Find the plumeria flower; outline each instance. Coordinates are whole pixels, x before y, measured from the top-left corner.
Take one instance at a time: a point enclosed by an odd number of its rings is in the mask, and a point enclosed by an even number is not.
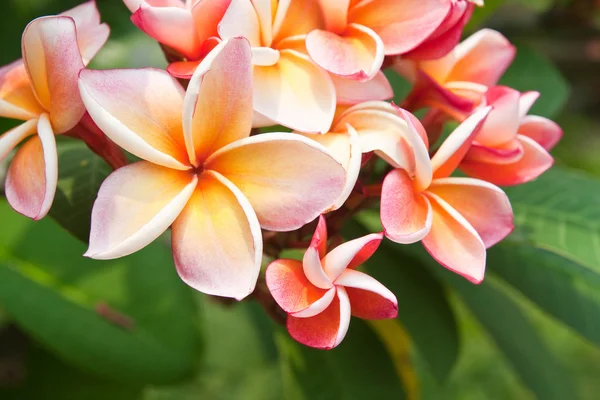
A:
[[[528,92],[522,94],[511,88],[499,86],[491,89],[486,96],[486,102],[494,107],[475,139],[473,144],[459,166],[462,171],[473,177],[485,180],[498,185],[516,185],[531,181],[539,176],[553,165],[553,157],[547,152],[556,145],[562,136],[562,130],[556,123],[543,117],[526,115],[539,96],[539,92]]]
[[[509,200],[502,190],[490,183],[472,178],[450,177],[468,150],[479,128],[492,108],[486,107],[478,110],[461,124],[442,144],[431,160],[424,142],[420,140],[415,120],[407,116],[409,128],[406,138],[410,145],[405,153],[410,167],[406,169],[394,169],[384,179],[381,197],[381,220],[387,237],[395,242],[406,244],[421,241],[429,253],[442,265],[475,283],[480,283],[484,278],[486,259],[486,250],[506,237],[513,229],[513,213]]]
[[[7,172],[5,187],[7,200],[16,211],[36,220],[44,217],[50,209],[54,198],[58,176],[57,156],[55,135],[66,133],[77,124],[86,111],[77,90],[77,74],[91,60],[107,39],[109,30],[105,24],[101,24],[99,15],[94,2],[89,2],[68,11],[61,16],[42,17],[32,21],[25,29],[22,39],[22,59],[0,68],[0,117],[22,120],[26,122],[0,136],[0,160],[4,159],[19,143],[25,142],[17,151]]]
[[[178,53],[188,61],[198,61],[205,57],[219,42],[217,31],[217,26],[232,0],[123,0],[133,14],[131,18],[133,23],[149,36]]]
[[[342,244],[327,253],[327,231],[325,219],[321,216],[309,247],[301,261],[282,259],[275,260],[266,269],[266,283],[274,299],[287,314],[287,328],[291,336],[299,342],[308,346],[321,349],[330,349],[339,345],[347,333],[352,315],[360,318],[373,320],[395,318],[398,311],[397,300],[393,293],[375,279],[355,269],[368,260],[377,249],[383,237],[382,233],[371,234]]]
[[[164,71],[152,69],[99,71],[83,70],[80,76],[81,95],[90,115],[99,127],[116,143],[143,160],[114,171],[102,185],[93,208],[89,248],[86,255],[98,259],[110,259],[124,256],[145,247],[172,225],[172,243],[175,265],[180,276],[187,284],[204,293],[241,299],[253,291],[260,269],[262,254],[261,227],[273,231],[296,230],[329,209],[340,195],[345,182],[345,170],[322,146],[301,136],[288,133],[270,133],[249,137],[252,120],[252,73],[250,44],[243,38],[233,38],[218,45],[200,65],[191,79],[186,94],[176,79]]]
[[[515,48],[501,33],[488,29],[484,29],[477,32],[458,45],[452,52],[440,59],[427,61],[396,60],[394,67],[399,73],[414,83],[413,89],[406,102],[408,108],[413,109],[424,107],[433,107],[438,109],[458,120],[462,120],[473,111],[474,107],[480,104],[489,87],[495,86],[500,78],[515,57]]]

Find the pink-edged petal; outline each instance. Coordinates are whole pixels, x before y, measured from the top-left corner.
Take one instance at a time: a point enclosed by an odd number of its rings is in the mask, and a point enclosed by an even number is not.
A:
[[[427,196],[432,206],[433,214],[433,221],[430,232],[421,242],[436,261],[450,270],[459,274],[474,283],[481,283],[484,279],[486,260],[486,248],[484,243],[477,232],[461,214],[445,201],[435,194],[427,192]]]
[[[0,117],[25,120],[36,118],[45,111],[39,103],[32,90],[32,88],[23,60],[18,60],[0,68]]]
[[[89,247],[85,255],[97,259],[109,259],[121,257],[135,252],[146,246],[166,231],[184,208],[194,191],[198,179],[189,172],[173,170],[144,161],[141,161],[121,168],[112,173],[103,183],[93,207]]]
[[[200,61],[178,61],[180,62],[175,62],[168,65],[167,69],[166,69],[168,73],[177,78],[190,79],[200,63]]]
[[[492,164],[510,164],[518,161],[523,155],[524,151],[520,141],[515,139],[501,147],[489,147],[483,146],[477,143],[473,143],[467,153],[463,160],[464,161]]]
[[[49,118],[43,113],[37,123],[38,135],[28,140],[16,153],[9,167],[6,178],[5,187],[6,196],[9,203],[16,211],[34,220],[38,220],[46,216],[52,205],[58,180],[58,161],[55,138]]]
[[[544,117],[530,115],[525,117],[524,117],[518,130],[518,133],[523,136],[527,136],[535,141],[548,151],[549,151],[559,142],[563,135],[562,128],[554,122]]]
[[[490,106],[479,109],[458,126],[442,144],[431,160],[434,179],[445,177],[451,175],[467,153],[473,141],[486,118],[492,109]]]
[[[251,0],[232,0],[222,19],[218,25],[218,31],[221,38],[226,39],[241,36],[245,37],[249,41],[251,45],[257,47],[261,46],[261,33],[259,19]]]
[[[539,144],[534,140],[526,136],[521,135],[517,135],[517,139],[520,141],[523,148],[523,155],[517,162],[510,164],[486,164],[469,161],[465,161],[460,165],[460,169],[469,176],[487,181],[496,185],[505,186],[517,185],[528,182],[535,179],[550,168],[554,162],[553,157]]]
[[[175,265],[182,280],[195,289],[207,294],[234,298],[240,301],[253,291],[259,274],[262,258],[262,237],[259,223],[250,203],[234,185],[218,173],[207,171],[199,177],[197,188],[180,215],[173,224],[172,242]]]
[[[319,300],[323,303],[323,298],[331,289],[335,295],[335,288],[328,289],[322,289],[315,286],[308,280],[304,273],[303,267],[301,262],[296,260],[280,259],[274,261],[267,267],[265,275],[267,287],[276,302],[286,313],[290,314],[300,312],[307,309]]]
[[[376,33],[364,26],[356,24],[350,24],[341,36],[332,32],[321,30],[313,30],[306,38],[306,47],[309,54],[316,64],[333,74],[350,79],[365,81],[374,77],[380,70],[384,57],[384,47],[383,43]]]
[[[452,177],[435,180],[427,191],[433,193],[453,207],[478,233],[487,248],[496,244],[508,236],[514,230],[514,216],[509,199],[501,189],[490,183],[477,179]]]
[[[110,33],[110,29],[107,24],[101,23],[100,14],[97,8],[95,0],[90,0],[59,15],[68,16],[74,19],[77,30],[77,40],[84,64],[88,64],[94,57],[106,42]]]
[[[450,11],[450,1],[428,0],[406,0],[402,1],[392,0],[380,0],[378,1],[363,1],[352,7],[349,12],[348,20],[371,28],[380,36],[385,46],[386,55],[402,54],[414,49],[432,34],[444,20]]]
[[[149,68],[136,70],[108,70],[104,71],[86,70],[81,71],[79,83],[81,96],[89,114],[101,130],[114,142],[134,155],[153,163],[176,169],[188,169],[189,165],[182,129],[181,114],[183,106],[184,90],[178,82],[165,71]]]
[[[194,60],[200,56],[200,49],[202,44],[199,40],[198,35],[196,31],[194,19],[190,10],[182,8],[169,6],[163,7],[155,7],[143,2],[131,17],[132,22],[141,30],[154,39],[180,53],[189,59]]]
[[[337,291],[335,287],[331,287],[323,296],[323,297],[317,300],[305,309],[291,314],[293,316],[297,318],[309,318],[317,315],[324,311],[331,303],[336,295]]]
[[[56,133],[64,133],[77,124],[85,112],[84,106],[80,98],[77,86],[77,78],[80,70],[84,68],[77,42],[76,27],[73,19],[69,17],[42,17],[31,22],[25,29],[22,40],[22,49],[26,68],[36,96],[44,108],[48,111],[53,129]]]
[[[294,339],[303,344],[312,347],[322,349],[331,349],[337,346],[343,340],[348,329],[351,315],[350,305],[346,291],[342,288],[337,288],[337,294],[329,306],[321,313],[309,318],[297,318],[291,315],[287,318],[287,330]]]
[[[286,133],[266,133],[240,140],[222,148],[211,156],[205,163],[205,168],[220,172],[235,184],[246,196],[253,206],[264,229],[275,231],[283,231],[294,230],[313,220],[319,215],[331,208],[340,196],[346,183],[346,171],[325,148],[316,142],[296,134]]]
[[[329,75],[313,63],[308,57],[294,50],[281,50],[279,62],[272,66],[255,66],[253,83],[254,93],[254,110],[277,123],[298,131],[314,133],[324,133],[328,131],[331,125],[335,110],[335,89]]]
[[[197,36],[201,44],[210,38],[218,36],[218,24],[223,18],[232,1],[233,0],[200,0],[194,2],[191,11],[195,24]]]
[[[540,93],[536,91],[531,91],[527,92],[521,93],[519,104],[519,115],[521,119],[525,117],[533,106],[540,96]]]
[[[502,86],[497,86],[489,90],[486,95],[486,103],[494,108],[489,114],[481,128],[476,136],[475,141],[484,146],[493,147],[501,146],[514,140],[516,136],[520,123],[519,110],[521,94],[517,90]]]
[[[324,272],[319,253],[319,246],[320,242],[313,237],[311,244],[303,256],[303,266],[304,272],[309,281],[315,286],[322,289],[328,289],[332,287],[332,282]]]
[[[219,44],[199,65],[189,83],[186,93],[183,106],[183,131],[189,158],[194,165],[198,166],[211,154],[222,147],[235,141],[249,136],[252,125],[253,110],[252,105],[252,71],[250,46],[247,40],[243,38],[233,38]]]
[[[11,151],[22,141],[27,137],[33,134],[37,131],[37,125],[38,123],[36,119],[32,119],[8,131],[0,136],[0,162],[2,162]]]
[[[324,257],[322,261],[325,273],[332,282],[335,281],[335,284],[345,285],[336,281],[349,266],[355,267],[367,260],[377,249],[383,238],[383,232],[367,235],[341,244],[332,250]]]
[[[326,221],[323,215],[319,215],[317,226],[316,228],[311,241],[311,246],[315,246],[318,250],[319,257],[322,258],[327,254],[327,247],[328,237]]]
[[[342,78],[332,74],[331,79],[335,88],[338,104],[351,105],[369,101],[386,100],[393,98],[393,91],[390,83],[382,72],[378,72],[372,79],[364,82],[360,82],[355,80]]]
[[[417,242],[427,235],[431,227],[432,221],[432,215],[431,206],[428,200],[420,193],[415,191],[414,183],[405,170],[395,169],[388,174],[384,180],[383,184],[381,202],[381,221],[384,228],[386,237],[395,242],[404,244],[408,244]]]
[[[343,33],[348,24],[348,11],[351,1],[349,0],[318,0],[322,10],[325,22],[325,26],[328,31],[339,33]]]
[[[392,292],[374,278],[362,272],[354,270],[346,270],[337,279],[336,284],[344,287],[349,297],[352,315],[364,319],[375,320],[392,318],[396,318],[398,313],[398,305],[396,297]]]

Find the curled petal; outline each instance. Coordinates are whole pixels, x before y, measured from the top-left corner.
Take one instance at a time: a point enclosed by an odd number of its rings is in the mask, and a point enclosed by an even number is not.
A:
[[[346,270],[337,279],[336,284],[344,287],[348,295],[350,302],[352,315],[360,318],[373,320],[395,318],[398,312],[398,305],[396,297],[392,292],[374,278],[362,272],[354,270]]]
[[[353,268],[357,267],[368,259],[377,249],[383,238],[383,233],[374,233],[341,244],[328,253],[322,260],[325,272],[329,279],[339,285],[345,285],[337,281],[340,276],[348,268]]]
[[[433,193],[450,205],[475,229],[488,249],[508,236],[514,230],[514,216],[509,199],[501,189],[494,185],[481,180],[469,178],[457,178],[452,177],[435,180],[427,191]]]
[[[234,298],[240,301],[253,291],[259,274],[262,258],[262,235],[256,215],[248,201],[236,187],[219,174],[209,171],[200,176],[197,187],[185,208],[173,224],[172,242],[175,265],[182,280],[195,289],[207,294]]]
[[[384,180],[383,184],[381,202],[381,221],[385,231],[385,235],[391,240],[398,243],[408,244],[417,242],[427,235],[431,228],[432,220],[432,215],[431,206],[428,200],[420,193],[415,191],[414,184],[406,172],[400,169],[395,169],[388,174]]]
[[[38,220],[44,217],[50,209],[55,195],[58,178],[58,163],[55,137],[47,114],[42,114],[37,122],[38,136],[32,138],[19,148],[12,161],[8,170],[5,185],[6,196],[9,203],[16,211],[34,220]]]
[[[519,102],[521,95],[518,91],[507,87],[499,86],[491,89],[487,92],[486,97],[487,104],[493,106],[493,110],[489,114],[476,137],[475,141],[483,146],[492,147],[501,146],[514,140],[516,136],[520,123],[519,108]]]
[[[474,283],[481,283],[484,277],[486,261],[486,247],[477,232],[461,214],[437,195],[428,192],[427,196],[431,204],[433,212],[433,222],[429,234],[423,239],[422,243],[433,258],[445,267]]]
[[[335,88],[338,104],[349,105],[357,104],[370,101],[387,100],[393,98],[393,91],[390,83],[382,72],[378,72],[373,78],[364,82],[360,82],[355,80],[342,78],[335,75],[330,75]]]
[[[330,305],[336,295],[337,291],[335,287],[331,287],[322,297],[313,303],[305,309],[295,313],[291,314],[293,316],[297,318],[309,318],[321,313]]]
[[[31,22],[25,29],[22,40],[22,48],[25,65],[36,96],[44,108],[48,112],[53,129],[57,133],[64,133],[77,124],[82,117],[85,111],[77,86],[77,78],[80,70],[84,68],[77,42],[76,28],[73,19],[69,17],[42,17]]]
[[[559,125],[555,123],[555,122],[543,117],[530,115],[532,116],[526,116],[522,121],[518,131],[520,135],[529,137],[542,146],[545,150],[549,151],[559,142],[563,135],[563,132]]]
[[[325,26],[328,31],[339,33],[344,31],[348,24],[348,10],[352,0],[318,0],[322,10],[325,22]]]
[[[194,2],[191,11],[195,23],[196,33],[200,43],[204,45],[205,41],[211,38],[218,36],[218,24],[223,18],[232,1],[233,0],[202,0]],[[203,50],[202,53],[207,54]]]
[[[77,40],[84,64],[88,64],[94,57],[106,42],[110,33],[110,29],[107,24],[101,23],[100,14],[97,8],[95,0],[90,0],[59,15],[73,17],[77,30]]]
[[[332,287],[332,283],[324,271],[319,254],[319,241],[315,241],[314,236],[311,244],[305,253],[303,259],[303,264],[304,272],[309,281],[315,286],[322,289],[328,289]]]
[[[261,46],[261,29],[258,17],[251,0],[231,0],[231,2],[218,26],[218,31],[221,38],[226,39],[242,36],[246,38],[254,48]]]
[[[85,256],[97,259],[111,259],[121,257],[136,252],[150,243],[165,232],[182,211],[193,193],[198,179],[188,172],[168,169],[145,161],[141,161],[121,168],[112,173],[103,183],[93,206],[89,248]]]
[[[519,115],[521,119],[525,117],[533,106],[534,104],[540,96],[540,93],[536,91],[522,92],[519,103]]]
[[[18,60],[1,68],[0,69],[0,117],[24,120],[36,118],[44,111],[34,94],[24,65],[23,60]]]
[[[211,156],[205,163],[205,168],[217,171],[225,176],[239,188],[249,200],[257,214],[262,228],[275,231],[286,231],[298,229],[332,207],[343,191],[346,181],[346,173],[344,169],[324,147],[311,140],[299,135],[288,133],[266,133],[240,140],[222,148]]]
[[[463,161],[470,161],[491,164],[510,164],[518,161],[523,155],[524,151],[520,141],[515,139],[501,147],[489,147],[483,146],[477,143],[473,143],[471,147],[468,151]]]
[[[22,141],[27,137],[35,133],[37,129],[38,121],[34,119],[26,122],[8,131],[1,136],[0,137],[0,162],[2,162],[11,151]]]
[[[294,50],[281,50],[279,62],[272,66],[255,66],[253,83],[254,93],[254,110],[277,123],[299,131],[313,133],[324,133],[329,131],[335,111],[335,89],[328,74],[317,66],[306,56]]]
[[[85,70],[81,71],[79,84],[81,95],[89,114],[101,130],[114,142],[131,153],[150,162],[171,168],[184,170],[190,168],[182,130],[181,113],[183,105],[184,91],[180,84],[165,71],[147,68],[138,70],[109,70],[105,71]]]

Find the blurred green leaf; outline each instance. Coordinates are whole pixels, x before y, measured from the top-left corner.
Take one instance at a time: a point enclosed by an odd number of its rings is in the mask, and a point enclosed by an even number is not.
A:
[[[533,49],[527,46],[517,44],[517,54],[515,60],[500,80],[500,84],[508,86],[523,92],[526,91],[538,91],[541,95],[531,110],[529,114],[544,116],[549,118],[554,116],[564,107],[569,96],[570,88],[569,84],[552,62],[540,53]]]
[[[397,297],[399,305],[398,318],[402,325],[406,328],[420,353],[430,368],[433,375],[439,382],[443,382],[448,376],[458,357],[459,341],[456,322],[442,286],[437,279],[419,264],[405,258],[399,258],[394,245],[384,240],[378,250],[365,265],[365,270],[371,275],[388,287]],[[378,212],[367,212],[360,215],[359,220],[366,228],[351,223],[347,228],[349,238],[355,238],[371,232],[382,231]]]
[[[389,81],[393,89],[394,95],[393,101],[398,105],[402,104],[405,99],[408,95],[412,88],[412,84],[407,80],[392,69],[392,68],[388,68],[383,71],[385,75]]]
[[[198,344],[195,322],[196,311],[190,291],[178,278],[169,252],[158,243],[128,257],[109,262],[100,262],[81,257],[86,247],[48,220],[33,222],[13,212],[3,200],[0,204],[0,219],[12,229],[0,230],[0,303],[24,331],[68,362],[107,377],[134,382],[170,382],[188,377],[194,370]]]
[[[505,0],[485,0],[485,6],[481,7],[476,7],[472,16],[469,22],[465,28],[465,32],[472,32],[480,27],[499,7],[505,3]]]
[[[296,342],[282,329],[277,333],[276,342],[280,352],[283,371],[284,387],[284,399],[302,400],[404,399],[405,395],[399,378],[395,372],[393,362],[374,332],[361,320],[353,318],[347,335],[343,342],[335,349],[326,351],[309,348]]]

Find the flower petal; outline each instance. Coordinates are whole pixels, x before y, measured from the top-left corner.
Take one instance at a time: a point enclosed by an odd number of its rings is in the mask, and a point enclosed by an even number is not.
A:
[[[457,178],[452,177],[435,180],[427,191],[440,197],[465,218],[478,233],[487,248],[496,244],[508,236],[514,230],[514,216],[510,202],[506,194],[497,186],[481,180],[469,178]]]
[[[486,118],[492,109],[492,106],[479,109],[470,116],[453,131],[448,138],[444,141],[431,160],[434,179],[445,177],[451,175],[467,153],[474,139]]]
[[[345,285],[336,281],[343,273],[348,268],[355,268],[368,259],[377,249],[383,238],[383,232],[367,235],[341,244],[329,252],[322,260],[324,270],[327,276],[332,282],[335,281],[335,284]]]
[[[324,17],[326,29],[331,32],[340,33],[344,31],[348,24],[348,18],[347,20],[349,5],[350,7],[351,0],[318,0]]]
[[[83,116],[85,109],[80,97],[77,85],[77,79],[79,71],[84,68],[77,42],[76,28],[73,19],[69,17],[42,17],[31,22],[25,29],[22,40],[22,48],[25,65],[36,96],[45,109],[49,112],[50,119],[54,132],[63,133],[75,126]]]
[[[266,283],[272,296],[277,303],[286,313],[290,314],[300,312],[307,309],[316,302],[323,298],[331,289],[322,289],[315,286],[308,280],[304,273],[303,267],[301,262],[296,260],[278,259],[269,264],[265,272]],[[332,287],[334,295],[336,290]]]
[[[303,344],[312,347],[322,349],[331,349],[337,346],[344,338],[349,326],[350,318],[350,304],[346,293],[343,288],[337,288],[337,294],[329,306],[321,313],[313,317],[307,318],[297,318],[291,315],[287,318],[287,330],[294,339]]]
[[[176,268],[182,280],[195,289],[207,294],[234,298],[240,301],[253,291],[259,274],[262,258],[262,235],[256,215],[247,199],[233,184],[215,172],[207,171],[200,176],[196,190],[181,214],[174,222],[172,238],[173,251]]]
[[[190,79],[201,61],[179,61],[177,62],[170,63],[166,69],[168,73],[177,78]]]
[[[183,106],[184,90],[178,82],[163,70],[147,69],[132,70],[108,70],[104,71],[86,70],[81,71],[79,85],[82,98],[91,117],[101,130],[112,140],[121,147],[139,157],[153,163],[176,169],[189,169],[189,163],[182,131],[181,112]]]
[[[201,44],[210,38],[218,36],[218,23],[222,20],[232,1],[233,0],[198,0],[200,1],[195,1],[191,9],[192,16],[194,20],[196,29],[196,34]]]
[[[391,85],[384,74],[380,71],[371,79],[364,82],[360,82],[355,80],[342,78],[335,75],[330,75],[335,88],[337,99],[337,104],[349,105],[361,103],[369,101],[386,100],[393,98],[393,91]]]
[[[251,0],[231,0],[231,2],[218,26],[218,30],[219,34],[222,39],[228,39],[241,36],[245,37],[253,47],[261,47],[261,33],[259,19]]]
[[[518,133],[523,136],[526,136],[532,139],[542,146],[545,150],[549,151],[559,142],[563,135],[563,132],[560,126],[553,121],[543,117],[531,115],[524,117],[518,130]]]
[[[333,74],[346,78],[362,81],[366,81],[372,78],[380,71],[384,56],[384,47],[383,43],[376,33],[364,26],[356,24],[350,24],[342,35],[323,30],[313,30],[306,38],[306,47],[309,54],[316,64]]]
[[[486,250],[485,245],[475,230],[461,214],[437,195],[428,192],[427,195],[433,211],[433,222],[429,233],[422,242],[426,249],[441,265],[475,283],[481,283],[484,277],[486,261]]]
[[[27,137],[33,134],[37,131],[38,120],[32,119],[8,131],[1,136],[0,137],[0,161],[1,163],[15,147],[22,141]]]
[[[398,305],[396,297],[392,292],[374,278],[362,272],[350,269],[343,272],[336,281],[336,285],[344,286],[350,301],[352,315],[360,318],[372,320],[396,318],[398,313]]]
[[[428,200],[418,192],[415,191],[414,184],[406,172],[400,169],[395,169],[388,174],[384,180],[383,184],[381,202],[381,221],[384,228],[386,237],[395,242],[404,244],[408,244],[417,242],[427,235],[431,228],[432,220],[432,215],[431,206]]]
[[[465,161],[461,163],[460,168],[463,172],[472,177],[484,180],[500,186],[507,186],[516,185],[528,182],[535,179],[550,168],[553,164],[554,160],[550,154],[539,144],[534,140],[526,136],[521,135],[517,135],[517,138],[520,142],[523,148],[523,155],[517,162],[510,164],[486,164],[469,161]]]
[[[233,38],[219,44],[199,65],[189,83],[186,93],[183,106],[183,131],[189,158],[194,165],[198,166],[211,154],[220,148],[235,141],[249,136],[252,125],[253,112],[252,105],[252,71],[250,46],[247,40],[243,38]]]
[[[198,179],[189,172],[168,169],[145,161],[141,161],[121,168],[115,171],[103,182],[93,207],[89,248],[85,256],[97,259],[111,259],[121,257],[136,252],[150,243],[165,232],[182,211],[193,193]]]
[[[493,106],[493,110],[489,114],[475,138],[476,142],[484,146],[491,147],[501,146],[515,139],[520,122],[519,109],[520,92],[510,88],[502,86],[497,86],[489,90],[486,95],[487,104]]]
[[[540,96],[540,93],[536,91],[530,91],[521,93],[519,109],[519,114],[521,119],[525,117],[533,106]]]
[[[44,111],[34,94],[24,64],[22,60],[18,60],[1,68],[0,69],[0,117],[25,120],[36,118]]]
[[[249,200],[257,214],[262,227],[267,230],[278,231],[294,230],[313,220],[319,215],[331,208],[343,191],[346,181],[346,173],[344,169],[324,147],[313,141],[299,135],[288,133],[266,133],[237,141],[217,151],[205,162],[205,168],[217,171],[235,184]]]
[[[335,287],[331,287],[322,297],[314,302],[304,310],[299,311],[292,314],[291,315],[297,318],[309,318],[319,314],[325,310],[331,303],[336,295],[337,291]]]
[[[311,244],[306,251],[303,257],[303,264],[304,272],[309,281],[315,286],[322,289],[328,289],[332,287],[332,283],[324,271],[319,254],[320,240],[315,240],[314,236]]]
[[[515,139],[501,147],[486,147],[474,142],[462,161],[471,161],[489,164],[510,164],[518,161],[523,155],[524,151],[520,141]]]
[[[59,15],[73,18],[77,29],[77,40],[84,64],[87,65],[94,57],[106,42],[110,33],[110,29],[107,24],[101,23],[100,14],[97,8],[95,0],[90,0]]]
[[[306,132],[324,133],[328,131],[331,125],[335,110],[335,89],[328,74],[310,61],[308,57],[294,50],[281,50],[279,62],[272,66],[255,66],[253,83],[254,93],[254,107],[257,112],[274,121],[295,130]]]
[[[318,0],[279,0],[276,13],[273,20],[273,43],[279,43],[285,39],[294,36],[305,35],[313,30],[322,28],[324,23]]]

